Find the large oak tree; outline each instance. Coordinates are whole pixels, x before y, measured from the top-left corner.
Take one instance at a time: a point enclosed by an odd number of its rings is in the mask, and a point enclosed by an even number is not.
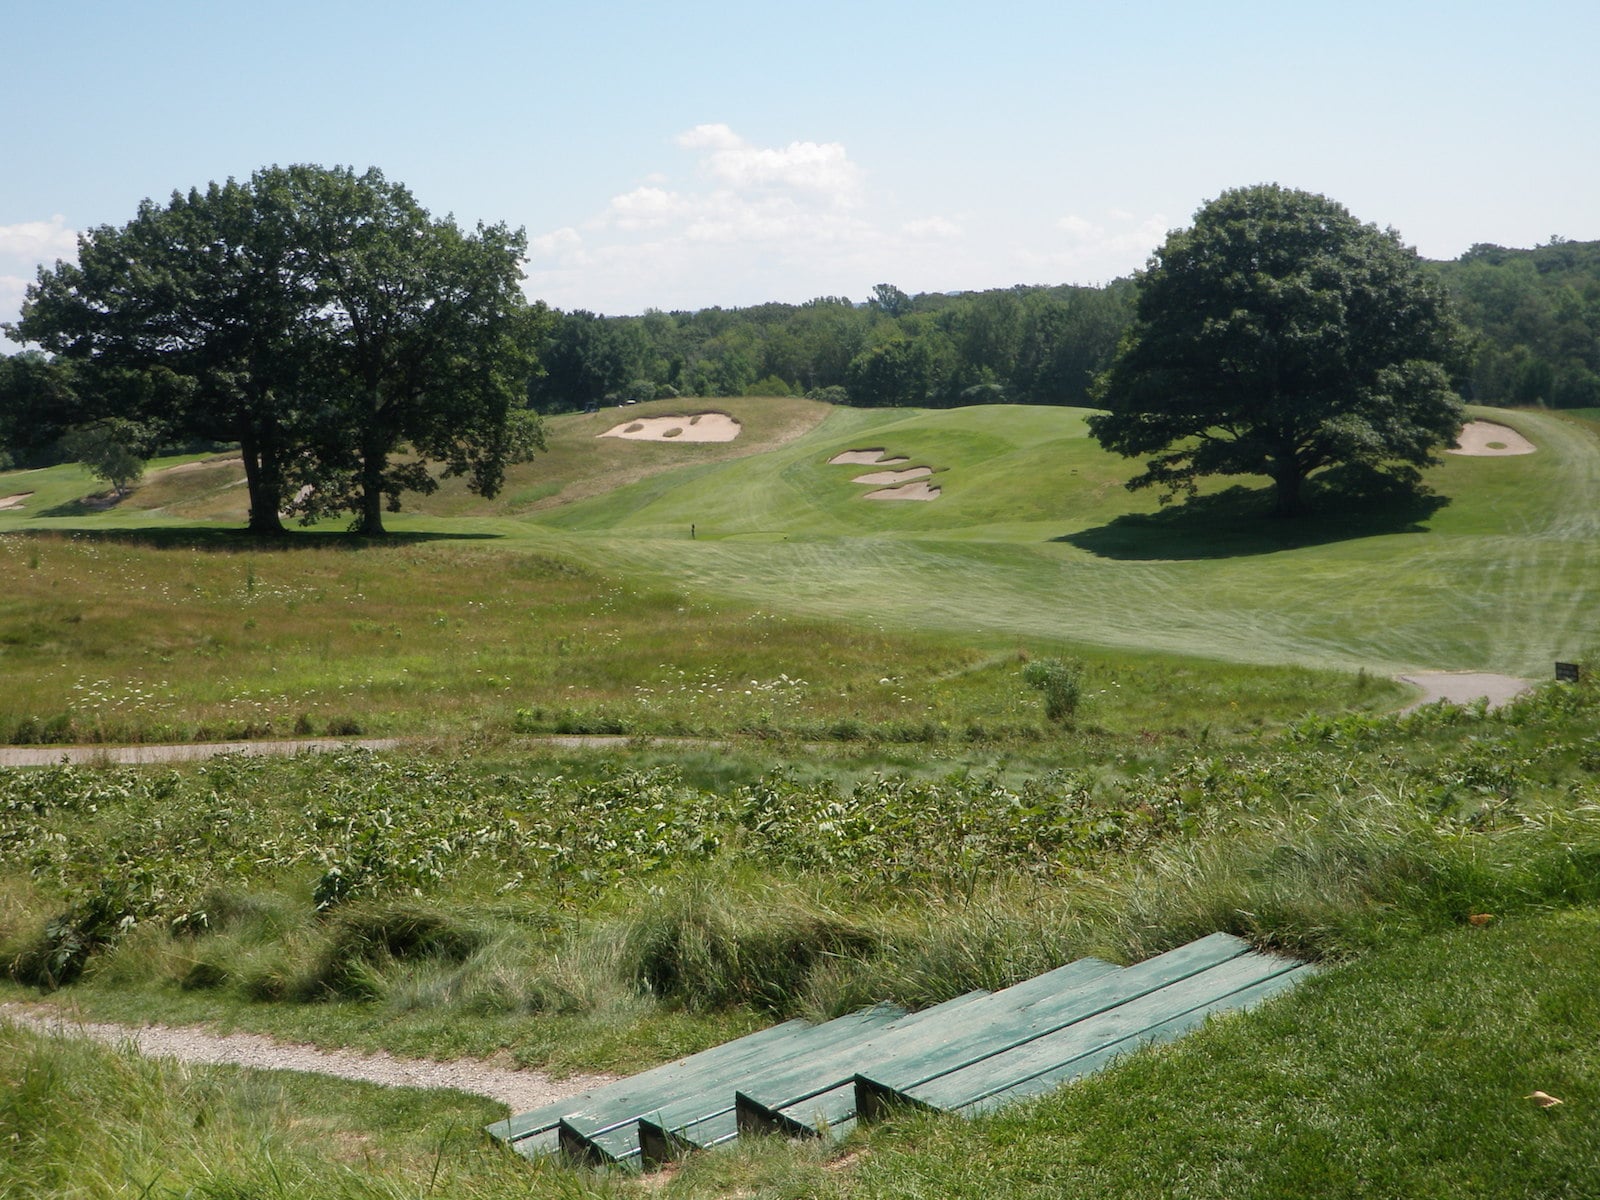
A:
[[[84,417],[144,417],[152,414],[128,411],[128,402],[140,389],[108,385],[132,374],[163,382],[160,417],[172,433],[240,444],[249,492],[252,532],[281,532],[282,473],[291,416],[286,400],[296,362],[293,348],[299,315],[311,304],[309,286],[293,265],[281,215],[260,204],[251,187],[232,181],[173,195],[165,207],[146,200],[126,226],[102,226],[80,235],[77,262],[42,269],[29,290],[13,335],[42,346],[76,366]]]
[[[505,464],[540,443],[537,423],[517,419],[545,309],[527,304],[518,286],[524,236],[499,224],[464,233],[450,219],[435,220],[400,186],[376,171],[301,166],[264,168],[250,179],[174,195],[165,207],[146,201],[126,227],[101,227],[80,237],[78,262],[40,269],[14,333],[80,365],[86,380],[126,377],[130,372],[165,381],[162,417],[171,433],[239,443],[249,486],[251,531],[276,534],[286,508],[315,516],[351,510],[362,533],[382,533],[382,506],[397,508],[402,490],[433,490],[437,473],[466,475],[473,490],[489,496],[499,489]],[[150,393],[125,386],[91,388],[101,405],[90,417],[144,417],[126,410],[125,398]]]
[[[1316,471],[1345,463],[1414,473],[1457,437],[1464,413],[1452,383],[1466,362],[1467,338],[1440,290],[1395,232],[1359,222],[1344,207],[1323,196],[1270,184],[1228,191],[1199,210],[1192,228],[1171,233],[1142,275],[1135,319],[1112,365],[1096,383],[1096,399],[1107,411],[1089,418],[1090,432],[1108,449],[1125,456],[1151,456],[1129,488],[1162,485],[1167,493],[1194,492],[1200,478],[1212,475],[1266,475],[1274,481],[1276,510],[1285,516],[1302,510],[1304,483]]]

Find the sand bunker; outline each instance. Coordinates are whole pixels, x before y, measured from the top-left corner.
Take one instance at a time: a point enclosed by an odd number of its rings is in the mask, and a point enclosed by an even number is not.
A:
[[[1482,698],[1491,709],[1499,707],[1517,696],[1532,690],[1533,682],[1527,679],[1491,673],[1457,672],[1429,672],[1397,675],[1398,680],[1423,689],[1423,695],[1401,711],[1409,713],[1425,705],[1443,700],[1464,707]]]
[[[33,495],[32,491],[8,496],[0,497],[0,510],[13,509],[22,507],[24,501]]]
[[[932,468],[920,466],[896,471],[882,471],[869,473],[857,476],[852,479],[852,483],[881,487],[898,485],[909,481],[928,477],[932,475]]]
[[[884,449],[866,449],[845,451],[838,454],[828,460],[829,465],[867,465],[890,466],[908,462],[906,457],[886,458]]]
[[[243,466],[242,458],[236,455],[216,457],[176,465],[165,469],[157,474],[166,475],[173,475],[231,466]]]
[[[738,437],[742,428],[739,422],[727,414],[716,412],[708,412],[685,416],[643,417],[620,424],[598,435],[602,437],[616,437],[624,439],[707,443],[732,441]]]
[[[932,467],[916,466],[898,470],[881,471],[863,474],[852,478],[853,483],[880,488],[865,495],[866,500],[883,500],[932,501],[940,496],[941,489],[926,482],[927,477],[933,474]],[[911,461],[905,457],[886,458],[886,451],[880,448],[843,451],[829,459],[829,465],[862,465],[891,466]]]
[[[1465,456],[1507,456],[1533,453],[1537,448],[1521,434],[1507,426],[1497,423],[1479,420],[1470,422],[1464,426],[1456,446],[1447,452]]]
[[[864,498],[870,500],[890,500],[931,501],[940,497],[941,489],[924,481],[920,481],[892,488],[883,489],[868,493]]]

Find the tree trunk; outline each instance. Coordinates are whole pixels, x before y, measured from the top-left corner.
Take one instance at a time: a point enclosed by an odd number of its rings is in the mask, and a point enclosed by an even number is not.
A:
[[[1305,476],[1297,467],[1292,465],[1281,468],[1273,477],[1276,489],[1274,515],[1280,517],[1292,517],[1300,515],[1304,510],[1302,498],[1302,487]]]
[[[281,479],[274,456],[269,454],[265,463],[262,448],[257,438],[248,433],[240,437],[241,454],[245,469],[250,508],[247,530],[253,534],[263,536],[282,536],[285,532],[280,515],[281,495]]]
[[[363,451],[361,473],[361,512],[356,532],[364,536],[384,536],[386,532],[382,521],[383,498],[383,480],[387,456],[382,449],[367,448]]]

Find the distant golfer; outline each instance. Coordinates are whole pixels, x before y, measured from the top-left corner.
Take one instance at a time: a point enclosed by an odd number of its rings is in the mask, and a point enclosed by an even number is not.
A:
[[[696,537],[696,529],[695,524],[691,523],[691,538],[693,541]]]

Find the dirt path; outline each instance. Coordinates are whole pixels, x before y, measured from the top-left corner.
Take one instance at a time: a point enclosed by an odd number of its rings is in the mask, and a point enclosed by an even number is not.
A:
[[[1457,673],[1435,672],[1409,674],[1396,676],[1397,680],[1423,689],[1424,694],[1401,711],[1408,712],[1441,700],[1464,706],[1485,698],[1490,708],[1497,708],[1519,695],[1533,690],[1534,680],[1489,673]]]
[[[137,1027],[81,1021],[63,1010],[47,1005],[0,1004],[0,1018],[37,1032],[58,1036],[85,1037],[113,1045],[131,1042],[148,1057],[170,1057],[185,1063],[240,1066],[259,1069],[304,1071],[390,1086],[448,1088],[496,1099],[518,1113],[615,1080],[609,1075],[573,1075],[557,1080],[537,1070],[516,1070],[472,1059],[445,1061],[398,1059],[384,1052],[367,1055],[346,1051],[326,1051],[307,1045],[281,1043],[267,1037],[248,1033],[217,1034],[204,1029],[155,1025]]]

